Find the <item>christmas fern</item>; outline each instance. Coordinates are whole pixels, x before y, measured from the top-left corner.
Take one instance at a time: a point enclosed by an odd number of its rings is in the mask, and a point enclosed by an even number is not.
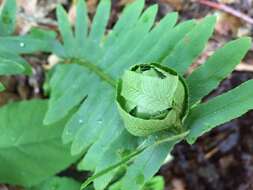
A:
[[[201,99],[218,86],[221,81],[229,75],[245,55],[251,44],[250,39],[246,37],[230,42],[216,52],[202,65],[195,70],[188,76],[187,69],[202,52],[213,32],[216,18],[210,15],[199,21],[191,20],[177,24],[177,13],[170,13],[156,24],[157,4],[144,9],[144,0],[137,0],[126,7],[111,31],[107,31],[106,26],[110,16],[111,0],[101,0],[90,27],[89,28],[87,9],[84,0],[78,0],[76,12],[77,18],[73,30],[63,6],[57,6],[57,18],[61,41],[56,40],[56,34],[50,30],[33,29],[27,36],[9,36],[13,33],[14,27],[11,23],[15,22],[14,17],[6,18],[14,13],[14,7],[7,3],[16,3],[8,0],[0,16],[0,75],[4,74],[31,73],[30,68],[20,55],[41,51],[55,54],[61,59],[60,64],[56,65],[49,83],[50,97],[48,102],[48,108],[43,121],[44,125],[50,125],[57,123],[63,119],[67,121],[63,131],[62,139],[65,144],[71,144],[71,155],[84,155],[78,165],[79,169],[91,171],[93,175],[82,185],[82,190],[93,182],[95,190],[107,189],[113,182],[118,181],[111,188],[126,190],[138,190],[143,189],[144,185],[158,171],[175,144],[185,139],[191,144],[201,135],[219,125],[239,116],[253,108],[253,98],[250,90],[253,86],[253,81],[249,80],[240,86],[203,104]],[[181,82],[184,87],[180,94],[169,92],[174,96],[183,96],[185,106],[180,107],[180,121],[176,118],[179,128],[171,130],[164,130],[154,133],[149,131],[141,134],[151,134],[147,136],[142,136],[130,133],[128,127],[128,119],[139,116],[138,102],[126,102],[133,99],[131,90],[121,86],[128,83],[130,87],[138,80],[146,77],[146,72],[158,81],[162,78],[174,78],[175,82],[167,81],[174,88]],[[126,73],[138,74],[133,82],[126,81]],[[146,101],[148,93],[142,90],[136,92]],[[133,126],[142,130],[146,127],[141,122]],[[154,94],[168,88],[161,89],[149,89]],[[47,105],[44,101],[42,111],[46,111]],[[169,107],[165,112],[167,113],[174,109]],[[158,122],[162,122],[160,111]],[[159,98],[164,96],[158,93]],[[137,117],[138,121],[144,121]],[[7,50],[12,49],[11,53]],[[120,99],[124,96],[125,100]]]
[[[0,46],[0,75],[10,75],[23,73],[25,74],[29,74],[31,73],[31,69],[24,59],[23,59],[15,53],[8,51],[8,50],[2,43]],[[13,34],[15,30],[16,16],[16,1],[14,0],[9,0],[4,3],[2,8],[0,12],[0,38],[4,38],[9,36]],[[0,91],[4,90],[4,86],[0,83]]]
[[[77,6],[77,19],[73,31],[67,15],[61,5],[57,7],[57,16],[62,42],[55,42],[52,52],[61,58],[61,64],[57,65],[49,84],[51,92],[48,111],[44,120],[44,124],[51,124],[63,118],[72,110],[78,108],[76,112],[68,122],[63,133],[63,143],[71,143],[71,154],[76,155],[84,152],[84,156],[79,165],[79,169],[93,171],[94,175],[84,184],[83,188],[91,182],[94,182],[95,189],[105,189],[119,171],[124,170],[120,180],[122,190],[138,190],[156,173],[175,144],[187,136],[188,143],[193,143],[200,135],[216,126],[242,114],[253,107],[253,101],[247,88],[252,87],[253,82],[250,81],[235,89],[204,104],[198,104],[202,97],[218,86],[219,82],[229,74],[244,56],[250,46],[250,41],[247,37],[231,42],[220,49],[202,66],[197,69],[187,80],[189,87],[189,100],[192,107],[184,125],[185,131],[174,138],[170,133],[157,134],[147,137],[137,137],[132,135],[126,130],[120,117],[115,103],[116,95],[116,84],[126,69],[136,64],[149,63],[159,63],[175,70],[182,75],[186,73],[187,69],[200,54],[203,50],[214,29],[215,17],[209,16],[198,22],[194,20],[187,21],[176,25],[177,19],[177,13],[171,13],[164,17],[159,23],[155,24],[155,20],[157,12],[157,5],[152,6],[143,11],[144,1],[138,0],[126,7],[112,30],[107,33],[106,28],[110,13],[111,2],[107,0],[101,0],[90,28],[89,29],[87,11],[84,1],[79,0]],[[226,100],[230,104],[221,104]],[[233,111],[231,105],[238,109]],[[241,100],[245,106],[240,106]],[[236,96],[240,91],[240,97]]]

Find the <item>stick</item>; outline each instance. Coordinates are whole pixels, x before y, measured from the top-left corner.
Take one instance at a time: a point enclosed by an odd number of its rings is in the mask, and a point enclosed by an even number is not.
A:
[[[249,16],[234,9],[226,5],[219,3],[214,2],[207,0],[198,0],[197,2],[201,4],[206,5],[213,8],[224,11],[224,12],[228,13],[245,21],[248,23],[253,25],[253,18],[249,17]]]

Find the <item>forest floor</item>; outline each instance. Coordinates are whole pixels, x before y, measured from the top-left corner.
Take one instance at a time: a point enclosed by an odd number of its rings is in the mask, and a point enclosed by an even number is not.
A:
[[[172,154],[174,158],[173,161],[163,166],[158,174],[164,176],[166,183],[166,190],[253,190],[253,110],[240,118],[221,126],[200,138],[197,143],[191,146],[183,142],[177,145]],[[253,6],[253,0],[177,0],[146,0],[147,5],[158,3],[160,8],[157,20],[164,16],[168,12],[175,11],[179,12],[180,20],[185,20],[193,18],[199,19],[206,15],[213,14],[217,15],[218,19],[214,35],[208,44],[203,55],[194,63],[193,67],[203,63],[217,48],[222,46],[228,41],[243,36],[252,36],[253,32]],[[42,88],[46,69],[55,61],[53,55],[39,54],[34,55],[26,57],[29,63],[33,65],[34,71],[33,76],[29,78],[21,76],[5,77],[1,79],[7,87],[6,91],[0,94],[0,106],[11,100],[38,98],[44,98]],[[20,8],[18,15],[18,19],[16,33],[21,35],[27,33],[33,26],[48,27],[57,31],[55,16],[55,9],[57,2],[63,4],[69,10],[70,16],[70,20],[74,21],[75,17],[74,6],[73,1],[61,0],[17,0]],[[253,46],[250,52],[229,78],[223,81],[221,85],[207,97],[207,99],[222,93],[253,77]],[[116,20],[124,5],[130,2],[130,0],[113,0],[112,15],[108,29],[112,27]],[[94,14],[98,0],[87,0],[89,12],[91,16]],[[65,173],[80,178],[76,173],[70,169]],[[0,190],[13,190],[13,187],[0,186]]]

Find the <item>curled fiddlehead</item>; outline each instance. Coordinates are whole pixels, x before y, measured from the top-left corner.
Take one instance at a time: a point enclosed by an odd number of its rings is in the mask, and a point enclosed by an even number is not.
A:
[[[182,131],[182,121],[187,112],[188,106],[188,92],[186,84],[183,78],[175,71],[167,67],[154,63],[150,64],[146,64],[136,65],[130,68],[130,70],[125,71],[117,86],[117,102],[119,111],[127,130],[132,134],[136,136],[146,136],[162,130],[167,130],[173,132],[177,132]]]

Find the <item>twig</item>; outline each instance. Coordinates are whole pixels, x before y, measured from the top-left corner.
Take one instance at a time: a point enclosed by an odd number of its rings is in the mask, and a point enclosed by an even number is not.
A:
[[[234,9],[226,5],[219,3],[214,2],[207,0],[197,0],[199,1],[195,1],[197,2],[219,10],[221,10],[232,15],[241,19],[253,25],[253,18],[249,17],[249,16]]]
[[[220,150],[216,147],[210,151],[206,154],[205,153],[204,157],[207,161],[209,159],[219,151]]]

